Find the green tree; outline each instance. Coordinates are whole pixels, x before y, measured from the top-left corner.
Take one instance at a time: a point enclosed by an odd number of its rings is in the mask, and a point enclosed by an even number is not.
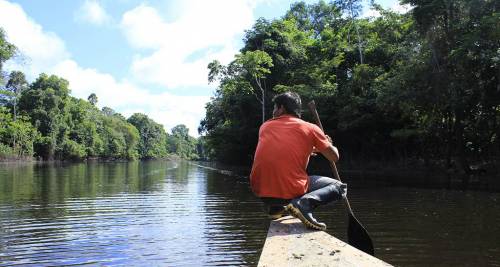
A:
[[[104,117],[96,107],[90,103],[82,99],[71,97],[68,106],[68,115],[66,121],[68,125],[68,134],[67,136],[69,140],[73,141],[82,146],[82,149],[78,149],[72,158],[78,159],[78,156],[83,156],[79,159],[86,157],[95,157],[103,155],[104,147],[103,138],[98,132],[98,128],[102,126]],[[86,153],[79,153],[83,149]],[[72,145],[72,147],[76,147],[76,145]],[[71,151],[67,149],[66,151]]]
[[[51,159],[58,153],[62,152],[62,146],[66,137],[68,128],[65,122],[67,114],[67,109],[69,98],[69,90],[67,81],[54,75],[49,76],[45,74],[41,74],[20,97],[19,104],[20,110],[28,114],[33,125],[37,128],[41,135],[41,138],[35,142],[35,153],[45,159]],[[59,157],[62,155],[57,155]]]
[[[169,137],[167,143],[168,141],[169,152],[176,154],[182,158],[187,159],[198,159],[197,140],[189,135],[189,130],[184,124],[180,124],[171,129],[172,133]]]
[[[211,82],[220,79],[223,84],[223,87],[230,90],[236,88],[250,91],[261,104],[262,124],[265,120],[266,90],[266,86],[263,80],[265,79],[266,75],[270,73],[270,68],[273,67],[272,58],[264,51],[257,50],[255,51],[248,51],[237,55],[234,61],[227,67],[223,66],[217,61],[213,61],[208,65],[209,71],[208,81]],[[235,86],[234,81],[238,79],[238,77],[248,77],[250,81],[246,86]],[[247,85],[255,85],[255,89],[251,86]]]
[[[0,157],[11,157],[16,158],[33,156],[33,143],[39,134],[26,117],[21,116],[15,121],[13,120],[11,115],[5,107],[0,107]]]
[[[213,159],[240,164],[244,162],[248,163],[251,158],[256,145],[258,129],[263,120],[270,111],[270,100],[277,92],[287,88],[298,88],[302,91],[309,93],[312,87],[320,83],[316,74],[312,75],[309,70],[316,66],[309,60],[318,31],[300,29],[309,24],[289,14],[285,19],[270,21],[259,19],[251,30],[246,31],[244,42],[244,47],[234,61],[225,67],[218,64],[213,64],[211,70],[218,69],[222,71],[209,73],[209,79],[215,76],[220,80],[220,84],[212,102],[207,105],[205,119],[200,123],[199,132],[206,135],[206,153]],[[312,12],[313,8],[307,7],[307,12],[318,15],[317,24],[311,23],[314,27],[328,24],[327,21],[333,21],[338,12],[331,16],[326,16],[327,12]],[[261,91],[255,77],[266,77],[260,83],[265,92],[263,101]],[[261,65],[252,55],[268,55]],[[254,104],[255,92],[259,98],[258,106]],[[256,116],[256,106],[260,111],[260,116]],[[307,18],[310,13],[300,18]],[[223,75],[210,75],[215,73]]]
[[[133,125],[126,121],[124,117],[121,114],[113,112],[113,114],[102,112],[101,115],[102,123],[97,124],[97,131],[103,142],[103,150],[100,156],[105,158],[124,159],[135,159],[139,158],[139,143],[140,139],[139,132]]]
[[[21,95],[22,92],[28,87],[28,83],[26,80],[24,73],[23,73],[19,71],[14,71],[10,73],[8,82],[7,83],[6,88],[11,94],[11,98],[13,109],[13,118],[15,122],[17,118],[17,110],[18,100]]]
[[[3,80],[3,66],[4,62],[8,60],[14,56],[17,50],[17,49],[13,44],[9,43],[6,39],[4,29],[0,28],[0,77],[0,82],[4,81]]]
[[[27,82],[24,73],[18,71],[14,71],[9,74],[9,79],[5,87],[5,90],[0,90],[0,92],[3,96],[3,97],[7,102],[9,107],[12,107],[13,117],[14,123],[17,119],[17,112],[18,100],[21,94],[27,87]],[[13,147],[16,148],[16,135],[13,135]]]
[[[127,121],[136,127],[139,132],[140,139],[139,144],[139,154],[141,158],[161,158],[167,156],[166,145],[167,144],[166,135],[163,126],[155,122],[146,115],[139,113],[134,113]]]
[[[5,105],[9,101],[12,94],[10,90],[6,90],[5,85],[5,81],[6,75],[3,70],[3,64],[14,56],[17,50],[15,46],[7,41],[6,39],[4,30],[0,26],[0,105]]]
[[[357,40],[357,44],[359,55],[360,64],[364,64],[362,37],[361,38],[358,22],[356,19],[360,14],[362,10],[362,1],[360,0],[337,0],[335,3],[340,9],[346,13],[347,13],[350,18],[351,25],[353,25],[355,29]],[[349,40],[350,40],[350,36],[348,36]]]
[[[445,156],[449,166],[454,160],[462,171],[467,174],[471,172],[470,164],[471,156],[480,157],[488,155],[489,159],[499,151],[497,114],[500,101],[498,86],[499,82],[498,61],[500,33],[499,25],[500,17],[499,13],[500,5],[497,1],[482,1],[468,0],[454,1],[446,0],[432,1],[406,0],[401,2],[413,5],[411,14],[416,22],[416,27],[421,39],[421,45],[416,55],[420,63],[426,66],[418,68],[414,75],[427,78],[416,81],[418,90],[415,95],[414,102],[423,107],[421,118],[426,118],[428,132],[433,132],[434,139],[445,140]]]
[[[95,93],[93,93],[89,95],[88,99],[89,103],[93,105],[94,107],[97,103],[98,101],[98,99]]]
[[[109,107],[103,107],[102,109],[102,113],[107,116],[112,116],[117,113],[111,108]]]
[[[244,75],[250,76],[260,92],[260,96],[253,91],[254,94],[258,100],[261,104],[262,118],[262,123],[266,122],[265,121],[266,91],[266,86],[263,80],[265,79],[266,75],[271,73],[269,68],[273,67],[272,58],[264,51],[257,50],[255,51],[248,51],[241,54],[236,55],[236,63],[240,65]]]

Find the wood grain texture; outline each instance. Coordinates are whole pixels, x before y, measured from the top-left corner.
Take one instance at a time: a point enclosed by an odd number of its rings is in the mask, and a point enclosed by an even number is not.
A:
[[[308,229],[297,219],[290,216],[286,216],[278,220],[271,221],[267,237],[258,265],[259,267],[294,266],[351,266],[355,267],[366,266],[392,266],[380,260],[355,248],[323,231],[317,231]]]

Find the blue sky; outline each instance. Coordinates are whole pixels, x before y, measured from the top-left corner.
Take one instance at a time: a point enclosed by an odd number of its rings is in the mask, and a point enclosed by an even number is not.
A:
[[[127,117],[136,112],[144,113],[165,126],[167,131],[177,124],[186,124],[192,136],[198,136],[197,129],[199,122],[205,115],[204,105],[213,94],[216,85],[207,83],[207,63],[215,59],[228,64],[241,47],[244,30],[251,28],[256,19],[260,17],[271,19],[281,17],[294,1],[282,0],[109,0],[74,0],[70,1],[52,0],[18,0],[14,1],[0,0],[0,25],[6,32],[8,40],[19,48],[20,56],[6,63],[5,70],[23,70],[31,82],[42,72],[59,75],[69,81],[73,96],[86,99],[90,93],[97,93],[99,107],[109,106]],[[396,0],[378,0],[379,4],[386,8],[401,9]],[[365,15],[372,14],[366,8]],[[309,4],[318,1],[304,1]]]

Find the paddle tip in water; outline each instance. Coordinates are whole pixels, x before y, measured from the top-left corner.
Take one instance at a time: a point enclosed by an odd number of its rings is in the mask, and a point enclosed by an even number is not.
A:
[[[348,233],[348,243],[352,246],[370,255],[374,256],[374,248],[373,243],[370,236],[365,228],[361,224],[354,216],[353,214],[349,214]]]

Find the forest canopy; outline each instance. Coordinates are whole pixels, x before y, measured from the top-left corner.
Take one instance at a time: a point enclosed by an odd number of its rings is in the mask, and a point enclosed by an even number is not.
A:
[[[494,163],[499,167],[500,149],[500,22],[500,1],[488,0],[404,0],[400,3],[411,5],[411,11],[402,14],[371,5],[381,16],[368,18],[360,17],[361,1],[321,1],[315,4],[295,3],[281,18],[272,20],[260,19],[245,33],[243,47],[229,64],[223,65],[216,59],[208,65],[210,82],[218,81],[216,93],[206,108],[206,116],[198,129],[205,137],[206,151],[211,158],[229,163],[250,164],[257,142],[259,125],[271,117],[273,96],[285,91],[293,91],[301,94],[303,104],[314,98],[326,131],[340,149],[344,162],[373,160],[382,161],[412,160],[416,162],[435,163],[448,167],[453,165],[467,173],[475,163]],[[311,121],[309,114],[304,112],[304,119]]]
[[[179,125],[175,127],[171,134],[166,133],[162,125],[157,123],[144,114],[137,113],[127,119],[109,107],[97,108],[98,96],[94,94],[89,95],[87,100],[75,98],[70,95],[70,86],[68,81],[55,75],[40,74],[34,82],[30,83],[26,80],[24,73],[17,71],[6,72],[1,69],[3,63],[16,55],[17,51],[15,46],[7,42],[3,31],[0,29],[0,99],[0,159],[30,159],[34,157],[46,160],[80,160],[92,158],[105,159],[122,159],[129,160],[163,158],[174,154],[187,159],[198,159],[198,140],[187,135],[188,130],[185,125]],[[176,129],[186,129],[179,134]]]

